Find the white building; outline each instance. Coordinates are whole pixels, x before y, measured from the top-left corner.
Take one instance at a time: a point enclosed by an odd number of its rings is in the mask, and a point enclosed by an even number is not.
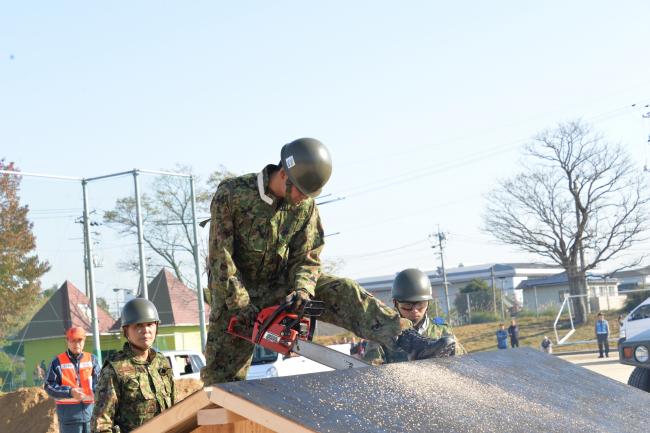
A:
[[[468,266],[446,269],[449,294],[449,305],[453,308],[455,298],[459,293],[471,280],[478,279],[485,281],[491,286],[503,291],[505,295],[515,298],[518,302],[523,304],[524,300],[522,291],[516,287],[523,281],[533,278],[541,278],[564,272],[562,267],[536,263],[491,263],[482,265]],[[392,305],[390,295],[392,284],[395,274],[359,279],[358,282],[367,290],[387,304]],[[443,310],[447,310],[443,280],[440,270],[434,271],[423,271],[428,275],[431,282],[434,296]]]
[[[533,311],[558,310],[564,301],[565,296],[569,294],[569,286],[566,272],[544,278],[522,281],[517,287],[523,294],[523,307],[528,310]],[[618,293],[618,279],[595,274],[587,274],[587,280],[589,307],[590,311],[611,310],[623,308],[626,296]]]

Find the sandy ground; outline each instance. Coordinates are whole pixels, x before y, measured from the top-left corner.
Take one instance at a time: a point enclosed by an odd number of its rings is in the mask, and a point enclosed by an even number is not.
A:
[[[609,358],[598,358],[598,353],[573,355],[563,355],[558,357],[574,364],[579,365],[590,370],[610,378],[626,384],[629,377],[634,367],[621,364],[619,362],[618,352],[610,352]]]

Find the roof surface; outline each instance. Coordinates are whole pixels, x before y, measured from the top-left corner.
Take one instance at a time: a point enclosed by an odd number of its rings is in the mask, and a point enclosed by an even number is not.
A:
[[[351,369],[311,374],[214,385],[219,388],[316,432],[341,433],[345,432],[368,433],[407,432],[412,433],[477,432],[507,432],[518,433],[541,432],[647,432],[647,409],[650,405],[650,394],[628,386],[557,358],[529,348],[485,352],[450,358],[398,363],[361,369]],[[606,396],[607,410],[602,410],[602,396]]]
[[[15,339],[30,340],[57,337],[63,337],[67,329],[73,326],[83,327],[88,334],[92,334],[90,299],[67,279],[41,309],[36,313],[32,319],[17,335]],[[115,321],[110,315],[98,306],[97,311],[100,334],[108,332]]]

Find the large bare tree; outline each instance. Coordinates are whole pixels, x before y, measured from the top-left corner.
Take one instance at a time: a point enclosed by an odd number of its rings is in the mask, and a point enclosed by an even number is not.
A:
[[[159,176],[153,183],[150,194],[142,194],[141,203],[143,226],[143,238],[149,250],[147,259],[152,267],[169,266],[175,275],[189,287],[195,288],[193,253],[193,233],[191,209],[191,200],[189,180],[185,177]],[[137,238],[137,228],[135,199],[131,196],[118,199],[113,209],[104,213],[104,222],[122,234]],[[210,175],[205,185],[195,176],[195,189],[197,212],[197,217],[208,214],[211,197],[222,179],[235,175],[221,166]],[[126,258],[120,263],[123,269],[139,271],[139,262],[136,251],[133,256]],[[177,166],[173,172],[192,174],[191,167]],[[205,247],[200,245],[200,253],[205,264]]]
[[[560,124],[554,129],[542,132],[526,147],[522,173],[503,181],[488,195],[489,203],[483,217],[484,229],[499,240],[527,252],[537,254],[562,266],[566,271],[571,295],[582,295],[586,293],[586,272],[614,258],[626,258],[625,266],[638,265],[644,257],[630,257],[627,250],[639,241],[644,240],[644,233],[648,226],[648,195],[644,185],[643,175],[620,145],[612,144],[580,120]],[[585,297],[576,297],[572,303],[578,324],[587,322]]]

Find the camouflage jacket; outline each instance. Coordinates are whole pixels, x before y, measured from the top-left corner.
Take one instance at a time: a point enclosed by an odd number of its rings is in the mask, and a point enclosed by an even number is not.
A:
[[[162,354],[150,348],[150,357],[145,361],[135,360],[135,355],[128,343],[124,344],[123,350],[110,355],[104,363],[95,395],[95,404],[91,424],[92,433],[117,432],[125,433],[129,432],[173,405],[175,398],[175,390],[172,371],[168,361]]]
[[[400,362],[407,361],[408,357],[407,353],[400,349],[394,349],[369,340],[363,359],[367,362],[377,365],[378,364]],[[425,328],[422,330],[418,329],[421,335],[436,339],[445,336],[453,336],[453,332],[449,326],[445,324],[438,324],[432,317],[427,317],[423,325]],[[459,347],[455,353],[459,354]]]
[[[291,205],[284,201],[276,199],[268,190],[269,176],[278,166],[268,165],[261,173],[244,175],[222,181],[215,194],[211,204],[211,218],[209,248],[209,277],[211,304],[220,307],[225,304],[228,309],[243,308],[252,298],[253,304],[280,301],[291,290],[303,289],[313,295],[317,279],[320,275],[320,261],[319,256],[324,244],[324,236],[318,209],[313,199],[309,198],[297,205]]]

